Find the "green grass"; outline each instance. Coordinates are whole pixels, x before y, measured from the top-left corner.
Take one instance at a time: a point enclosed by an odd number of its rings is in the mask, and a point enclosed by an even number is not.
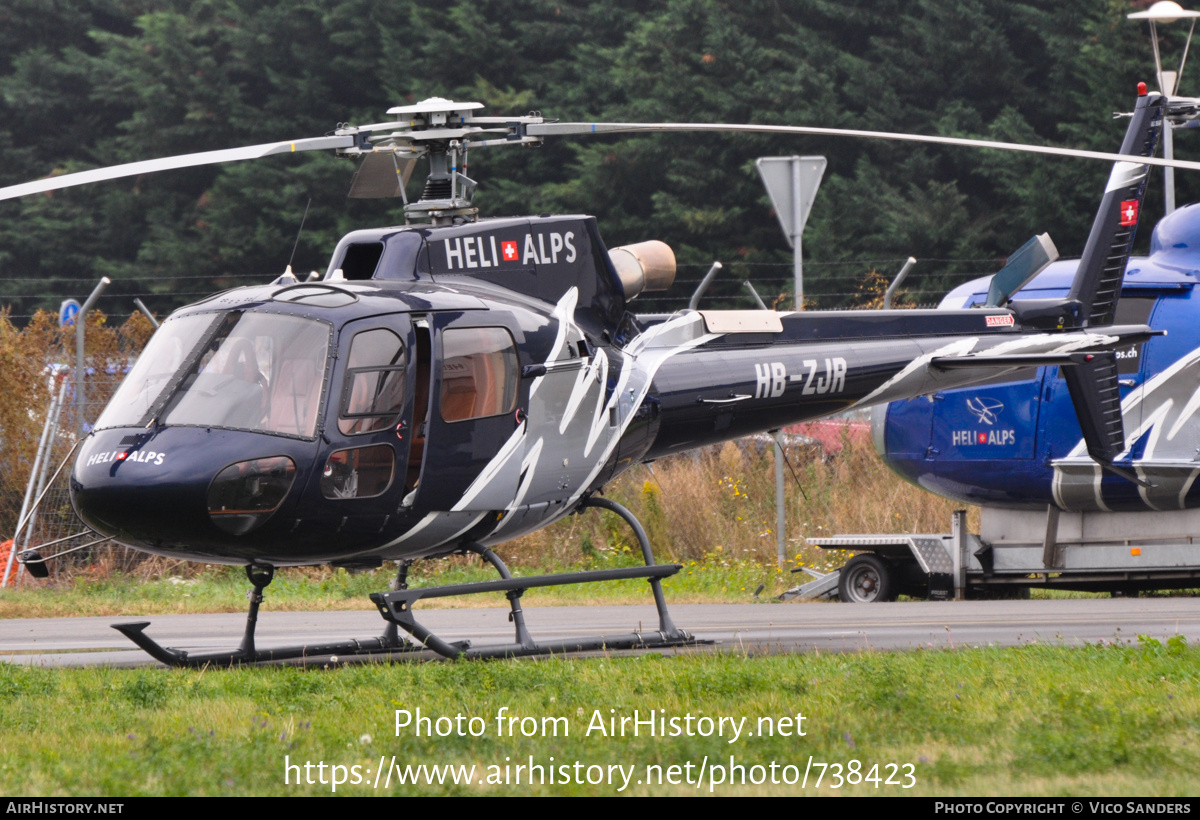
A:
[[[59,617],[73,615],[148,615],[170,613],[236,612],[245,610],[245,593],[250,586],[240,568],[212,566],[185,576],[170,576],[143,580],[118,574],[97,577],[81,574],[58,583],[30,582],[13,589],[0,590],[0,618]],[[776,570],[774,565],[747,560],[730,560],[719,550],[698,561],[687,561],[680,573],[662,582],[670,602],[752,602],[758,585],[765,585],[760,599],[766,601],[809,577]],[[390,565],[384,569],[357,574],[327,569],[281,570],[265,591],[264,609],[276,611],[374,609],[367,595],[387,590],[396,570]],[[646,603],[651,601],[648,585],[641,579],[529,590],[522,599],[527,606]],[[453,559],[421,563],[409,576],[410,586],[440,585],[495,580],[495,571],[477,560]],[[638,565],[632,553],[617,552],[564,568],[513,567],[516,576]],[[502,594],[423,600],[421,608],[498,606],[507,605]]]
[[[245,611],[245,594],[250,585],[240,567],[210,566],[186,575],[143,579],[115,573],[100,578],[84,573],[58,582],[29,582],[0,592],[0,618],[30,618],[87,615],[106,616]],[[750,560],[734,560],[718,550],[697,561],[685,561],[682,571],[663,582],[669,603],[742,603],[770,601],[785,590],[812,579],[809,575],[777,570],[773,564]],[[390,567],[352,575],[344,570],[318,569],[280,570],[265,593],[265,610],[286,611],[374,610],[367,595],[388,589],[395,570]],[[622,581],[528,590],[521,600],[528,606],[648,603],[651,599],[645,580]],[[419,564],[408,578],[411,586],[443,585],[495,580],[496,572],[478,561],[458,558]],[[565,567],[513,567],[517,576],[638,565],[631,553],[616,553]],[[504,606],[506,602],[500,594],[422,600],[421,608]],[[1082,598],[1107,597],[1107,593],[1090,593],[1034,588],[1032,598]],[[1197,590],[1145,593],[1155,595],[1195,595]],[[842,555],[829,555],[829,563],[841,561]]]
[[[1121,795],[1193,795],[1200,792],[1200,652],[1179,640],[1077,649],[1032,646],[1015,649],[749,657],[737,654],[347,666],[334,669],[268,668],[225,670],[38,669],[0,664],[0,775],[7,795],[316,795],[333,793],[332,783],[295,784],[307,760],[313,780],[331,780],[335,763],[347,780],[357,772],[368,784],[341,783],[337,794],[614,794],[617,785],[512,784],[517,763],[568,765],[634,766],[628,794],[697,794],[695,784],[637,784],[650,766],[691,768],[693,781],[704,758],[727,769],[732,755],[753,779],[775,762],[778,775],[802,775],[809,761],[860,765],[863,773],[897,763],[901,781],[911,763],[914,788],[858,783],[833,790],[830,772],[817,789],[812,768],[808,785],[711,785],[718,794]],[[747,718],[742,737],[608,737],[585,731],[595,718],[630,715],[636,710],[674,717]],[[475,765],[476,778],[499,777],[500,784],[371,786],[381,757],[401,765]],[[396,731],[396,710],[419,710],[424,717],[477,718],[481,736],[416,737],[411,727]],[[531,737],[497,736],[496,714],[503,707],[510,716],[534,718]],[[762,736],[755,730],[803,713],[806,735]],[[541,737],[541,718],[565,717],[559,737]],[[285,760],[300,767],[285,785]]]

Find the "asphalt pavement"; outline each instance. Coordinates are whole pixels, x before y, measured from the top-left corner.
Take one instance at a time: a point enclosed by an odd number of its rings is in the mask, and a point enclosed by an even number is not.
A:
[[[657,650],[662,652],[715,651],[766,653],[890,651],[1040,644],[1074,646],[1104,642],[1135,642],[1140,634],[1163,640],[1181,634],[1192,644],[1200,642],[1200,599],[1181,597],[959,602],[688,604],[669,607],[675,623],[704,643],[694,648]],[[135,617],[92,617],[0,620],[0,660],[48,666],[116,665],[131,666],[157,664],[110,627],[113,623],[150,620],[146,633],[163,645],[192,651],[232,650],[239,644],[246,620],[241,613]],[[526,607],[526,621],[535,640],[542,642],[657,630],[658,618],[652,605],[625,606]],[[375,610],[346,612],[272,612],[263,607],[256,635],[258,649],[300,644],[324,644],[379,635],[385,623]],[[417,619],[445,641],[471,640],[474,647],[512,642],[514,635],[507,608],[418,610]],[[404,657],[413,660],[437,658],[430,652],[414,652]],[[329,659],[318,655],[303,662],[324,663]]]

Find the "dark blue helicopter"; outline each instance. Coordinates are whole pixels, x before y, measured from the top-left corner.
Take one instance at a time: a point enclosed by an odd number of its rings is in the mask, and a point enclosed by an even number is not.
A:
[[[671,284],[675,257],[662,242],[607,249],[591,216],[480,219],[470,200],[477,184],[463,173],[469,148],[539,143],[547,135],[612,131],[729,130],[810,133],[825,129],[695,124],[553,123],[539,117],[478,117],[479,104],[432,100],[390,111],[396,121],[342,129],[327,137],[149,161],[2,189],[1,198],[145,172],[304,150],[329,149],[364,159],[353,187],[363,196],[401,195],[414,161],[426,158],[430,172],[420,200],[405,206],[410,225],[353,232],[339,243],[322,280],[301,283],[288,273],[268,285],[231,290],[177,311],[164,322],[78,451],[71,479],[72,503],[88,526],[135,549],[187,559],[245,565],[254,588],[243,644],[232,652],[198,655],[160,647],[137,622],[116,627],[165,664],[192,665],[411,648],[398,627],[445,656],[518,655],[603,647],[674,645],[693,640],[670,621],[658,581],[680,567],[655,565],[644,531],[630,512],[599,495],[608,481],[639,462],[865,405],[947,390],[1027,366],[1059,365],[1068,379],[1090,461],[1111,472],[1124,439],[1119,414],[1108,399],[1117,389],[1114,353],[1145,342],[1154,332],[1142,322],[1121,326],[1113,315],[1148,173],[1167,102],[1143,86],[1119,154],[1113,155],[1035,148],[1115,160],[1078,273],[1061,297],[1007,301],[1024,276],[987,307],[955,310],[775,313],[770,311],[688,311],[667,316],[633,313],[636,295]],[[371,596],[390,625],[379,639],[260,652],[253,646],[257,609],[276,566],[296,565],[378,566],[386,559],[401,564],[395,591]],[[527,588],[632,577],[649,579],[661,617],[657,632],[538,645],[525,630],[519,599]],[[610,509],[631,524],[648,566],[516,579],[490,547],[587,508]],[[514,644],[475,650],[443,641],[415,621],[411,607],[422,598],[495,591],[507,594],[516,631]],[[405,576],[412,561],[464,552],[478,553],[499,571],[498,582],[407,590]],[[890,138],[964,143],[954,139],[885,135]]]
[[[1044,509],[1051,504],[1068,511],[1111,511],[1176,510],[1200,507],[1200,416],[1200,353],[1195,334],[1200,273],[1200,205],[1189,205],[1162,218],[1152,233],[1149,257],[1129,259],[1115,322],[1148,325],[1165,334],[1115,350],[1125,440],[1114,462],[1140,481],[1098,469],[1088,456],[1062,371],[1055,367],[1032,368],[995,378],[985,385],[936,392],[931,396],[895,402],[875,412],[876,447],[892,469],[917,485],[946,497],[987,507]],[[1016,294],[1015,298],[1060,298],[1068,292],[1078,261],[1054,263]],[[942,308],[957,309],[984,302],[991,276],[959,286],[942,300]]]

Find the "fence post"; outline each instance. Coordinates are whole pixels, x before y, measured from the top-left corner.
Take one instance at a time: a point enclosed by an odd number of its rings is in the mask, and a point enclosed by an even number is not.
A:
[[[7,587],[22,540],[22,530],[29,531],[24,525],[27,517],[43,462],[50,459],[47,447],[51,434],[51,429],[55,424],[56,410],[61,410],[61,404],[64,397],[65,379],[56,397],[52,384],[50,392],[51,399],[28,482],[22,507],[18,519],[18,527],[13,537],[11,548],[0,585],[0,589]],[[28,533],[24,541],[28,541]]]
[[[80,435],[84,435],[86,422],[84,417],[86,372],[84,343],[85,337],[86,316],[90,309],[103,291],[112,281],[107,277],[102,277],[79,311],[76,318],[76,353],[75,392],[77,415],[77,430]]]
[[[770,433],[774,440],[776,492],[776,520],[777,542],[777,557],[778,567],[782,569],[786,559],[786,521],[785,498],[785,484],[783,468],[784,454],[782,443],[782,430],[775,430]]]

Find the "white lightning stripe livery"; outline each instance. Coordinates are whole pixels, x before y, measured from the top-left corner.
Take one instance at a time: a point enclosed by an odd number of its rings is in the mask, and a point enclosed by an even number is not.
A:
[[[1105,191],[1107,193],[1132,186],[1146,177],[1149,169],[1146,164],[1121,161],[1114,164]]]
[[[1101,492],[1101,481],[1103,477],[1103,469],[1095,462],[1089,458],[1080,462],[1077,467],[1085,472],[1089,478],[1088,488],[1092,496],[1093,502],[1097,508],[1107,512],[1111,511],[1104,501]],[[1057,462],[1055,472],[1052,482],[1052,493],[1056,505],[1062,509],[1069,510],[1074,508],[1065,495],[1065,487],[1061,480],[1062,473],[1057,467]]]
[[[904,378],[919,372],[923,374],[927,373],[930,361],[936,357],[964,356],[970,353],[979,340],[973,337],[959,340],[916,358],[896,374],[858,402],[853,406],[864,406],[887,401],[886,392],[892,387],[903,383]]]
[[[557,320],[558,328],[555,340],[544,364],[548,365],[557,360],[565,346],[568,332],[578,299],[578,287],[570,287],[556,305],[552,313],[552,317]],[[534,395],[545,377],[536,377],[530,387],[530,398]]]
[[[1176,421],[1167,434],[1167,440],[1172,441],[1179,432],[1197,411],[1200,407],[1200,387],[1198,387],[1181,411]]]
[[[607,355],[598,350],[597,359],[600,363],[599,377],[597,381],[601,388],[597,392],[597,397],[589,434],[584,450],[584,456],[589,457],[601,433],[606,428],[603,422],[605,415],[605,406],[603,386],[606,384],[609,370]]]
[[[598,418],[603,406],[604,398],[603,386],[607,380],[609,365],[607,354],[602,350],[597,350],[591,363],[577,373],[576,381],[559,426],[560,435],[566,432],[568,426],[575,416],[593,383],[601,385],[598,393],[596,410],[594,416]],[[593,429],[596,423],[594,418]]]
[[[930,377],[931,369],[930,363],[935,358],[961,358],[977,360],[984,365],[988,358],[1022,353],[1027,354],[1065,354],[1091,348],[1109,345],[1117,341],[1117,337],[1096,333],[1083,332],[1067,334],[1041,334],[1034,336],[1018,338],[998,344],[983,351],[973,352],[980,339],[976,337],[960,339],[916,358],[895,375],[871,393],[856,403],[855,406],[865,406],[889,401],[895,398],[906,398],[914,392],[908,381]],[[948,385],[931,381],[929,392],[934,392]],[[960,381],[951,386],[961,385]]]
[[[703,333],[702,317],[696,313],[672,319],[653,327],[636,338],[625,350],[627,357],[617,385],[608,403],[608,408],[619,408],[626,386],[631,382],[636,358],[641,382],[630,387],[628,404],[624,412],[619,414],[620,421],[588,476],[566,506],[572,508],[604,467],[644,399],[655,375],[664,362],[678,353],[703,345],[724,334]],[[603,421],[603,414],[594,425],[599,428]],[[690,332],[694,337],[689,339],[683,338]]]
[[[588,389],[596,389],[598,393],[595,409],[590,420],[585,446],[588,472],[573,482],[570,495],[556,518],[569,514],[608,462],[649,391],[654,376],[663,363],[676,354],[707,343],[724,335],[707,333],[699,314],[684,314],[652,327],[636,338],[623,351],[623,363],[611,395],[605,398],[605,386],[609,370],[606,356],[601,382],[584,381]],[[561,452],[556,449],[552,458],[535,444],[531,451],[538,448],[536,469],[548,476],[556,473]],[[526,459],[529,473],[509,512],[523,504],[533,482],[534,459]],[[507,538],[503,523],[487,540],[503,540]],[[618,424],[610,425],[610,415],[615,411]],[[555,519],[542,519],[542,526]],[[601,449],[599,453],[591,453],[598,445]],[[581,420],[576,412],[576,425]]]
[[[511,507],[505,514],[505,518],[522,505],[525,497],[533,483],[537,467],[544,445],[544,438],[538,438],[536,442],[529,448],[522,463],[522,478]]]
[[[1200,347],[1192,351],[1128,394],[1122,402],[1122,417],[1129,417],[1134,409],[1148,399],[1160,388],[1166,387],[1180,372],[1200,362]],[[1200,403],[1193,397],[1182,410],[1180,417],[1173,426],[1167,437],[1168,442],[1173,439],[1185,421],[1200,408]],[[1126,449],[1122,456],[1127,455],[1131,446],[1149,427],[1145,422],[1126,434]],[[1065,458],[1055,462],[1066,462],[1082,456],[1086,451],[1086,443],[1081,439]],[[1152,451],[1148,447],[1144,456],[1149,457]],[[1157,413],[1153,418],[1160,418]]]
[[[1191,425],[1200,409],[1200,392],[1195,387],[1195,371],[1200,361],[1200,349],[1194,349],[1127,395],[1120,406],[1126,425],[1125,449],[1117,461],[1130,458],[1135,444],[1145,437],[1147,442],[1139,458],[1131,465],[1140,477],[1152,486],[1137,489],[1141,500],[1149,509],[1184,508],[1187,494],[1194,484],[1200,469],[1195,466]],[[1064,458],[1054,460],[1053,494],[1056,504],[1065,509],[1079,509],[1090,503],[1107,510],[1099,490],[1102,475],[1087,455],[1085,442],[1080,440]],[[1136,419],[1141,419],[1135,426],[1130,423]]]
[[[1191,489],[1196,479],[1200,473],[1200,468],[1196,468],[1190,473],[1179,493],[1177,498],[1177,502],[1179,509],[1184,509],[1186,496]]]
[[[364,554],[382,553],[391,548],[403,543],[427,528],[436,521],[448,515],[446,512],[431,512],[409,530],[390,542],[380,547],[364,552]],[[473,527],[487,514],[481,511],[470,518],[466,524],[441,541],[438,545],[452,541]]]
[[[1134,437],[1128,440],[1134,441],[1148,430],[1149,434],[1146,448],[1146,452],[1153,452],[1161,434],[1164,421],[1174,405],[1173,399],[1169,399],[1152,414],[1137,431],[1139,437]],[[1147,487],[1139,486],[1139,493],[1145,503],[1153,509],[1158,509],[1147,493]],[[1139,477],[1145,480],[1146,476],[1138,469]]]

